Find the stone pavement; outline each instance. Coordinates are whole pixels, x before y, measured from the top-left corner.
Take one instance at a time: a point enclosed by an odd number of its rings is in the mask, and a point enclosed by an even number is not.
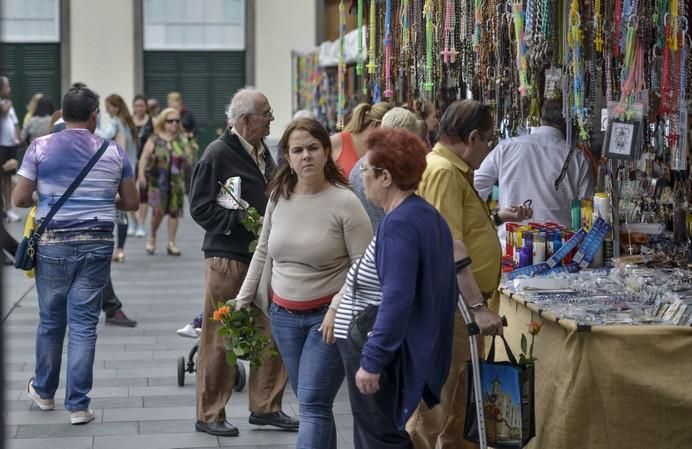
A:
[[[129,238],[126,245],[126,260],[124,264],[113,264],[112,276],[116,292],[125,306],[123,310],[140,324],[134,329],[105,326],[102,318],[99,324],[94,376],[94,387],[90,395],[97,420],[84,426],[72,426],[62,403],[64,396],[64,369],[56,399],[56,410],[45,412],[32,405],[24,390],[27,379],[33,375],[35,334],[37,323],[37,300],[33,282],[11,267],[6,267],[4,274],[5,286],[3,298],[5,359],[5,385],[4,422],[7,439],[5,447],[12,449],[85,449],[146,448],[151,449],[232,447],[238,449],[263,448],[286,449],[295,447],[295,433],[260,428],[248,424],[247,391],[234,393],[227,407],[228,419],[240,429],[240,436],[231,438],[216,437],[194,431],[195,376],[187,373],[184,388],[177,385],[177,358],[187,355],[195,340],[178,337],[174,332],[201,311],[203,299],[203,262],[201,248],[202,230],[187,216],[182,220],[178,244],[184,253],[178,259],[165,254],[165,223],[160,231],[156,256],[149,256],[143,250],[145,239]],[[334,405],[340,449],[352,449],[352,420],[345,385],[339,393]],[[296,398],[288,387],[284,399],[284,411],[297,417]],[[21,234],[21,224],[12,224],[8,228],[15,237]]]

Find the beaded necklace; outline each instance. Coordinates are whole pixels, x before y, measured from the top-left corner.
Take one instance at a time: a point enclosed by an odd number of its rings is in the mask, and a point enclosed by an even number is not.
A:
[[[410,6],[410,0],[402,0],[400,12],[401,42],[401,53],[402,57],[407,56],[411,49],[411,23],[409,14]]]
[[[364,71],[363,50],[363,0],[358,0],[357,5],[357,25],[358,29],[357,34],[358,41],[357,44],[356,67],[356,73],[358,76],[362,76]]]
[[[383,42],[385,49],[385,89],[383,93],[385,98],[390,98],[393,96],[391,75],[392,42],[391,29],[391,0],[386,0],[385,15],[385,36]]]
[[[373,76],[374,77],[377,66],[376,61],[376,0],[370,0],[369,23],[369,48],[367,70],[372,80]]]
[[[432,0],[425,0],[425,4],[423,10],[423,15],[425,19],[426,56],[425,61],[425,77],[424,90],[427,92],[433,92],[433,28],[433,15],[434,13]]]
[[[345,94],[345,74],[346,70],[345,57],[345,12],[344,1],[340,0],[339,7],[339,45],[338,68],[338,76],[337,87],[338,91],[337,110],[337,118],[336,127],[338,130],[342,130],[344,126],[344,110],[346,101]]]
[[[457,53],[454,47],[454,25],[455,21],[454,16],[454,10],[455,6],[453,0],[447,0],[445,4],[444,39],[444,48],[441,53],[443,61],[447,64],[455,62]]]
[[[516,44],[516,62],[519,78],[519,85],[518,89],[522,98],[527,96],[528,91],[527,72],[526,49],[524,38],[523,13],[522,0],[512,0],[512,7],[514,23]]]
[[[567,41],[571,51],[571,59],[573,98],[573,109],[576,116],[578,125],[580,130],[579,137],[584,141],[588,140],[587,121],[587,111],[584,104],[584,77],[582,56],[583,40],[583,33],[581,27],[581,17],[579,13],[579,0],[572,0],[569,13],[569,32]]]

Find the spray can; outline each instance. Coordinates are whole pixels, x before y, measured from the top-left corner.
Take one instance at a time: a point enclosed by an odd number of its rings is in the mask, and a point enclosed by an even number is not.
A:
[[[592,199],[583,199],[581,202],[581,226],[584,230],[588,231],[591,227],[592,223]]]
[[[581,210],[582,206],[580,198],[573,198],[571,205],[571,213],[572,229],[576,231],[581,227]]]
[[[612,219],[610,211],[610,207],[609,194],[601,192],[594,195],[593,204],[593,211],[592,222],[595,222],[600,216],[603,220],[612,225]],[[609,263],[612,261],[613,253],[613,246],[612,233],[607,233],[601,247],[594,257],[591,266],[594,267],[598,267],[603,266],[604,263]]]
[[[542,231],[534,231],[533,236],[533,254],[532,263],[536,264],[544,262],[546,258],[546,232]]]

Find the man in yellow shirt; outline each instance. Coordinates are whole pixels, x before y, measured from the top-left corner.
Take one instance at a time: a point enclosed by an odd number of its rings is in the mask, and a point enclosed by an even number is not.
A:
[[[492,213],[473,187],[473,170],[477,169],[488,153],[494,137],[493,118],[489,107],[473,100],[461,100],[451,104],[440,119],[439,142],[427,157],[427,166],[417,193],[437,208],[447,221],[458,249],[454,254],[458,260],[460,253],[471,258],[472,266],[459,272],[460,284],[465,301],[484,336],[502,332],[501,318],[486,306],[486,301],[492,297],[498,286],[501,272],[501,250],[495,227],[504,221],[520,221],[531,216],[531,209],[515,206]],[[478,446],[463,439],[466,396],[464,365],[470,356],[469,337],[461,315],[457,310],[452,364],[441,395],[441,404],[431,410],[422,402],[406,426],[417,449],[435,449],[437,442],[441,449],[474,448]]]

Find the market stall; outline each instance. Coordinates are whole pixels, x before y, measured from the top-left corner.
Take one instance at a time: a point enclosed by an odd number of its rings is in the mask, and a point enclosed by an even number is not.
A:
[[[523,223],[507,227],[504,261],[505,280],[500,305],[509,322],[509,343],[517,349],[528,322],[536,316],[546,323],[536,341],[536,435],[529,448],[692,448],[692,391],[687,382],[692,365],[692,276],[688,270],[692,255],[690,200],[688,103],[692,85],[692,40],[688,32],[692,9],[689,0],[357,0],[340,2],[340,24],[348,13],[356,15],[362,38],[355,39],[355,62],[346,62],[346,35],[342,30],[335,72],[322,83],[301,83],[304,98],[319,98],[331,112],[336,129],[344,125],[350,106],[360,101],[388,101],[409,106],[420,98],[433,101],[440,112],[456,99],[472,98],[492,106],[498,140],[524,135],[538,125],[544,100],[559,98],[567,122],[565,140],[569,152],[560,175],[548,181],[559,191],[574,153],[582,152],[591,162],[596,181],[596,196],[571,200],[572,225],[549,223]],[[318,79],[305,71],[296,70],[298,79]]]
[[[559,448],[563,449],[608,448],[648,449],[653,448],[692,448],[692,390],[686,382],[692,369],[692,332],[690,328],[670,325],[591,325],[564,318],[550,311],[550,305],[536,303],[519,294],[503,288],[500,303],[500,313],[508,318],[509,326],[505,331],[512,345],[518,347],[522,333],[527,333],[526,324],[536,318],[544,324],[535,342],[534,356],[538,359],[535,366],[536,435],[526,448]]]

